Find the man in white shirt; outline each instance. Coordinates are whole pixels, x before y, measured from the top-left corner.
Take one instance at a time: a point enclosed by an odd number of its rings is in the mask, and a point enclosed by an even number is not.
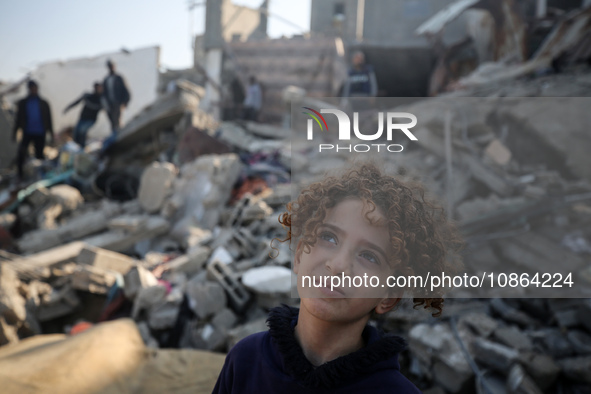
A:
[[[243,116],[245,120],[257,121],[260,110],[262,106],[262,91],[260,86],[255,77],[251,76],[249,79],[249,85],[246,93],[246,97],[244,101],[244,116]]]

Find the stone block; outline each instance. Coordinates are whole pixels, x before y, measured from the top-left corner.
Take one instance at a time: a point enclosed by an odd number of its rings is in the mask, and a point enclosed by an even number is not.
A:
[[[493,335],[496,340],[500,343],[511,348],[522,350],[532,350],[533,346],[532,342],[529,337],[516,327],[511,326],[509,327],[500,327],[495,330]]]
[[[240,282],[235,278],[232,271],[229,267],[218,260],[215,260],[207,265],[207,271],[225,290],[229,298],[231,306],[238,311],[242,310],[246,305],[250,298],[250,295]]]
[[[205,319],[226,307],[227,298],[223,287],[217,283],[211,282],[207,282],[203,283],[196,280],[192,280],[187,283],[186,294],[189,300],[189,306],[198,317],[200,319]]]
[[[80,253],[76,258],[76,263],[81,264],[94,266],[95,267],[120,273],[124,275],[133,267],[137,265],[137,261],[125,255],[89,245],[84,245]]]
[[[170,163],[163,163],[155,162],[146,168],[143,173],[140,180],[140,187],[138,193],[138,198],[143,209],[149,213],[154,213],[159,211],[162,207],[167,197],[171,194],[174,181],[176,177],[176,167]]]
[[[112,287],[116,280],[115,276],[112,272],[99,268],[87,265],[82,265],[77,267],[77,268],[71,276],[71,285],[73,289],[89,292],[95,294],[107,294],[110,288]]]
[[[542,390],[546,390],[554,384],[560,372],[560,366],[556,363],[552,357],[543,354],[531,352],[521,352],[519,356],[519,361],[526,371],[535,381]]]
[[[158,281],[156,277],[149,271],[141,266],[137,265],[130,269],[128,273],[124,276],[124,293],[126,298],[133,300],[136,296],[142,289],[158,285]]]
[[[562,369],[562,372],[566,378],[571,379],[578,382],[585,383],[591,385],[591,373],[588,372],[591,371],[591,356],[584,356],[582,357],[577,357],[560,360],[558,362]]]
[[[148,315],[148,323],[151,328],[156,330],[160,330],[172,328],[175,324],[178,316],[179,311],[179,307],[178,303],[174,302],[164,302],[154,306],[149,310]]]
[[[474,343],[474,351],[476,360],[492,368],[497,371],[504,373],[508,373],[512,365],[517,359],[519,355],[518,351],[505,346],[482,338],[477,338]]]
[[[235,325],[237,321],[237,317],[229,308],[225,308],[215,314],[211,321],[211,324],[218,329],[223,331],[227,331],[231,329]]]

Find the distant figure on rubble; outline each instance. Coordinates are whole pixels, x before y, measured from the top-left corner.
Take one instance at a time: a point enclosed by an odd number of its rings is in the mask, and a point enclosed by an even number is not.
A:
[[[115,63],[111,60],[107,60],[107,66],[109,70],[109,75],[104,79],[103,84],[104,97],[108,106],[107,109],[108,116],[111,124],[113,133],[117,133],[120,128],[120,121],[122,110],[126,107],[130,100],[130,93],[122,76],[115,73]]]
[[[249,77],[249,85],[246,92],[246,97],[244,101],[244,111],[243,118],[246,120],[257,121],[260,110],[262,106],[262,91],[260,85],[254,76]]]
[[[18,149],[17,158],[18,176],[21,181],[23,178],[23,167],[31,141],[34,145],[36,159],[44,160],[43,153],[46,141],[46,134],[49,132],[52,142],[54,141],[54,135],[52,123],[50,107],[47,101],[41,98],[38,93],[38,85],[34,80],[30,80],[27,85],[28,89],[28,95],[17,103],[17,109],[13,133],[13,139],[16,143],[18,129],[22,129],[22,137]]]
[[[353,55],[352,60],[352,66],[349,72],[343,88],[343,97],[376,97],[378,89],[376,77],[372,66],[365,63],[365,57],[364,53],[360,51],[356,51]]]
[[[81,102],[85,103],[80,114],[79,120],[73,132],[73,139],[83,150],[86,144],[86,139],[89,129],[95,124],[99,112],[103,107],[103,88],[101,83],[97,82],[94,85],[94,91],[91,93],[85,93],[79,98],[67,106],[64,110],[64,114]]]

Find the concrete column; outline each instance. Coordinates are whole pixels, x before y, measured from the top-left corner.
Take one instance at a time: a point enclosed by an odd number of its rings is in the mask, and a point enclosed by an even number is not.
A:
[[[537,0],[536,11],[536,17],[539,18],[543,18],[546,16],[547,12],[547,0]]]
[[[205,64],[205,69],[208,76],[206,84],[206,91],[205,96],[200,108],[208,112],[217,120],[221,119],[220,103],[221,95],[218,89],[221,85],[221,76],[223,53],[223,49],[211,49],[206,51]]]

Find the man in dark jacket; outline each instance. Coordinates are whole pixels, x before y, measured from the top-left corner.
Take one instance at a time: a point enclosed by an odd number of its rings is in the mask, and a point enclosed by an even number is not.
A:
[[[64,109],[64,114],[81,102],[84,102],[84,106],[80,114],[79,120],[74,130],[73,140],[83,148],[84,148],[86,143],[86,138],[88,131],[95,123],[99,112],[103,107],[102,102],[103,97],[102,96],[103,89],[101,84],[97,82],[94,85],[94,93],[85,93],[80,98],[73,102]]]
[[[348,74],[348,78],[345,83],[343,91],[343,97],[376,97],[378,88],[377,82],[373,68],[371,65],[365,63],[365,57],[364,53],[360,51],[356,51],[353,55],[352,60],[352,66]]]
[[[107,60],[107,66],[109,70],[109,75],[104,79],[103,86],[104,95],[108,106],[107,110],[113,133],[118,132],[120,127],[120,121],[122,109],[126,107],[130,100],[130,94],[123,78],[115,72],[115,63],[111,60]]]
[[[23,129],[22,137],[18,148],[17,161],[19,179],[23,179],[23,168],[29,146],[31,142],[34,144],[35,152],[35,157],[42,160],[44,157],[43,153],[46,139],[46,134],[48,131],[53,142],[54,136],[50,108],[48,102],[38,95],[38,84],[31,79],[28,83],[28,96],[17,103],[17,110],[13,133],[13,140],[16,141],[18,129]]]

